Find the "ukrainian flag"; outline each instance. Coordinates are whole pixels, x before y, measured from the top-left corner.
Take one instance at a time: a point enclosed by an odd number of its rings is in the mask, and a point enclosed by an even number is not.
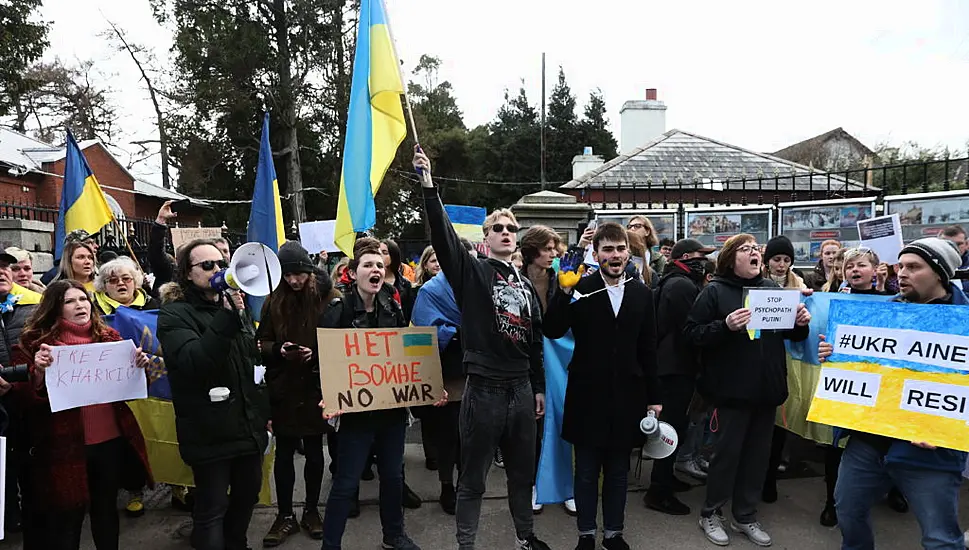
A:
[[[278,184],[269,139],[269,112],[264,115],[258,166],[247,233],[247,241],[262,243],[276,252],[285,241],[284,226]],[[264,297],[247,296],[253,318],[258,322],[261,314]]]
[[[416,334],[403,334],[402,339],[404,351],[406,356],[415,357],[429,356],[435,354],[435,349],[433,339],[433,335],[429,333],[420,333]]]
[[[68,130],[67,135],[64,180],[55,235],[55,259],[60,259],[67,233],[80,229],[84,230],[91,234],[95,234],[104,226],[114,220],[114,216],[99,185],[97,180],[81,151],[72,133]]]
[[[459,237],[467,238],[470,242],[475,243],[483,242],[483,231],[482,227],[488,211],[483,207],[456,205],[445,205],[445,211]]]
[[[335,244],[351,258],[357,233],[372,228],[376,220],[374,199],[386,172],[406,134],[406,126],[401,100],[404,90],[398,60],[391,36],[383,0],[361,0],[359,23],[350,97],[346,137],[335,231]]]

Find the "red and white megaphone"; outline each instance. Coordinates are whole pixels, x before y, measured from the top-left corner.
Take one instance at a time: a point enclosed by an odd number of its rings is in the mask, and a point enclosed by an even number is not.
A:
[[[676,431],[670,424],[658,420],[655,415],[654,411],[650,410],[640,423],[640,429],[646,436],[646,441],[642,451],[642,456],[654,459],[662,459],[671,455],[677,447],[678,443],[678,436]]]

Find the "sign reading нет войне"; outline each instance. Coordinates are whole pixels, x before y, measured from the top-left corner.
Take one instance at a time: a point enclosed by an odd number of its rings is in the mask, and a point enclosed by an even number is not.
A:
[[[434,327],[411,327],[405,328],[347,329],[317,329],[320,354],[320,372],[325,412],[330,413],[339,410],[348,413],[433,404],[443,396],[444,390],[436,331]]]

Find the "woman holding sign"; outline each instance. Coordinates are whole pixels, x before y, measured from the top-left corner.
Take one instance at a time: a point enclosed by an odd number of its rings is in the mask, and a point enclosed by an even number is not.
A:
[[[29,467],[34,491],[26,514],[43,514],[47,520],[45,549],[78,549],[86,510],[90,513],[92,534],[98,550],[118,549],[119,523],[116,501],[123,471],[133,462],[150,473],[143,437],[134,416],[124,402],[90,405],[52,413],[45,382],[45,370],[54,363],[55,346],[121,341],[120,335],[105,324],[89,300],[84,285],[75,280],[61,280],[48,287],[38,307],[21,336],[15,363],[29,363],[31,380],[15,388],[27,409],[33,457]],[[141,369],[148,365],[148,357],[138,349],[135,361]]]

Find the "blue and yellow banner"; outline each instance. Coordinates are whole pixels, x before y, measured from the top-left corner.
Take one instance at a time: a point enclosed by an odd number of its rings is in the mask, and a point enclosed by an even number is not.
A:
[[[949,305],[930,305],[893,302],[877,303],[836,300],[831,303],[826,338],[834,346],[834,354],[822,365],[814,399],[808,416],[809,420],[908,441],[923,441],[939,447],[969,451],[969,308]]]
[[[561,503],[574,497],[573,458],[572,445],[561,437],[563,421],[564,406],[568,375],[567,369],[574,351],[574,340],[571,332],[557,340],[544,338],[544,364],[546,380],[546,412],[544,420],[544,431],[536,483],[537,502],[543,504]]]
[[[104,226],[110,223],[115,218],[100,186],[77,143],[72,133],[67,131],[66,153],[64,177],[58,219],[55,231],[54,259],[60,259],[66,237],[70,232],[81,229],[90,234],[95,234]]]
[[[483,207],[456,205],[444,205],[445,211],[455,230],[460,237],[466,238],[473,243],[478,243],[483,242],[484,237],[482,227],[487,215],[487,210]]]

